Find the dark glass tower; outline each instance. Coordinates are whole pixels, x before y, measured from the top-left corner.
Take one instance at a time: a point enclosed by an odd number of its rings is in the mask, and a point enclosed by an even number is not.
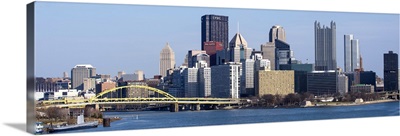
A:
[[[398,69],[398,54],[394,53],[393,51],[389,51],[389,52],[384,54],[384,90],[387,91],[394,91],[398,90]]]
[[[228,38],[228,16],[214,15],[205,15],[201,17],[201,50],[204,50],[204,42],[214,41],[215,42],[221,42],[224,48],[224,49],[228,48],[228,43],[229,45]]]

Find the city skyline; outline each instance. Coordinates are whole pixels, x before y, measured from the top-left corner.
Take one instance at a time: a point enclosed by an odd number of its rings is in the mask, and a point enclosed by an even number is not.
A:
[[[167,41],[175,52],[176,66],[182,65],[187,50],[201,49],[200,41],[201,37],[201,16],[208,14],[224,15],[229,17],[229,40],[238,31],[246,38],[250,48],[260,50],[260,45],[268,41],[268,30],[275,25],[279,25],[285,28],[286,37],[296,58],[304,63],[314,63],[314,43],[313,22],[317,20],[322,24],[326,24],[332,20],[337,23],[337,37],[341,37],[345,34],[352,33],[360,40],[360,54],[370,54],[362,56],[364,69],[374,71],[383,78],[383,54],[389,50],[398,51],[398,15],[390,14],[381,14],[372,16],[377,14],[322,12],[263,10],[244,9],[200,8],[157,6],[153,7],[129,5],[129,6],[99,4],[95,5],[89,5],[74,3],[57,3],[39,2],[37,6],[44,6],[38,9],[37,18],[37,37],[36,75],[46,77],[61,77],[63,72],[68,71],[77,64],[91,64],[97,68],[97,73],[115,75],[120,71],[131,73],[141,68],[148,77],[158,74],[158,54]],[[337,63],[343,70],[343,38],[336,38]],[[163,11],[163,13],[147,12],[142,13],[150,16],[135,16],[137,10],[152,11]],[[297,19],[289,18],[289,15],[296,15],[305,17],[293,24],[289,23]],[[264,15],[278,19],[270,21],[262,21]],[[151,30],[157,31],[146,31],[135,26],[146,27],[151,24]],[[188,11],[193,14],[179,16],[182,10]],[[176,23],[174,17],[189,21]],[[240,21],[240,31],[234,26]],[[260,13],[254,16],[246,16],[251,13]],[[386,34],[381,36],[374,33],[382,33],[383,30]],[[165,17],[164,14],[177,15]],[[172,21],[156,21],[170,19]],[[66,55],[58,57],[49,57],[62,55]],[[275,14],[288,17],[280,17]],[[384,46],[376,46],[384,43]],[[153,22],[158,24],[154,27]],[[363,25],[358,24],[363,21]],[[312,17],[309,15],[317,15]]]

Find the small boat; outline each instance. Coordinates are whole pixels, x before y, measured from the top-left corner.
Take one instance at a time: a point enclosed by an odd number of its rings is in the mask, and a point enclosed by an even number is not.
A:
[[[43,127],[44,129],[43,124],[42,122],[36,122],[35,131],[36,134],[40,134],[43,133]]]
[[[76,130],[81,129],[94,128],[98,126],[98,121],[88,122],[84,122],[84,118],[83,114],[77,117],[77,124],[73,125],[68,125],[64,126],[56,127],[51,126],[49,129],[49,133],[52,133],[61,131]]]

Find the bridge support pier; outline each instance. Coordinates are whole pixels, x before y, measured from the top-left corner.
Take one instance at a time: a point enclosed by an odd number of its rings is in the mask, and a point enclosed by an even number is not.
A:
[[[196,104],[196,108],[195,109],[196,111],[200,111],[201,109],[201,108],[200,104]]]
[[[170,104],[170,112],[178,112],[179,111],[179,107],[178,103],[172,103],[174,104]]]

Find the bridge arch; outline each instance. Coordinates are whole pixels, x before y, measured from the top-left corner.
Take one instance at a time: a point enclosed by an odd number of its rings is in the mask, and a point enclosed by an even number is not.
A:
[[[118,90],[126,88],[133,88],[146,89],[151,91],[156,92],[166,97],[167,98],[169,98],[173,100],[174,101],[178,101],[177,98],[176,98],[168,93],[158,89],[151,87],[147,86],[135,85],[132,85],[128,86],[124,86],[118,87],[111,89],[106,90],[98,94],[94,97],[93,97],[88,101],[91,103],[97,99],[108,93],[117,91]]]

